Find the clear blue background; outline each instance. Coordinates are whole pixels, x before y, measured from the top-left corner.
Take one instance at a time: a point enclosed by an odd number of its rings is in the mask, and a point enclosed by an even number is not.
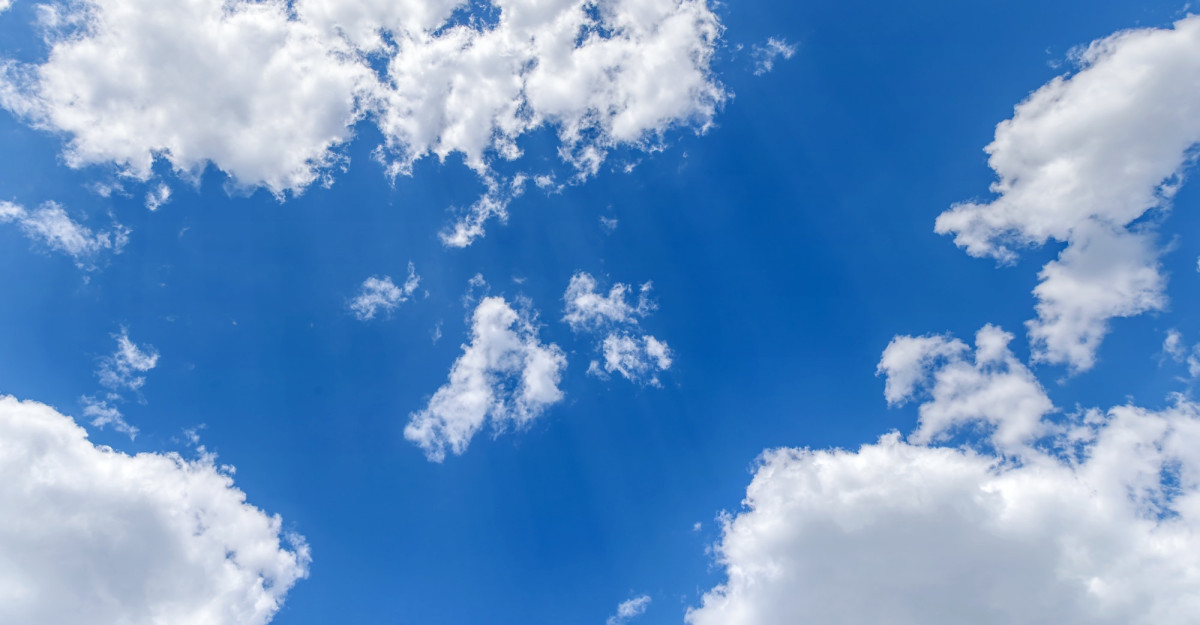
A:
[[[1058,249],[1030,250],[1014,268],[968,257],[931,230],[935,216],[955,202],[986,196],[993,177],[982,149],[1019,100],[1057,74],[1070,48],[1127,27],[1169,25],[1184,7],[1166,2],[989,2],[729,3],[718,10],[727,29],[715,69],[733,95],[706,136],[674,132],[664,153],[617,153],[596,179],[550,196],[535,190],[513,203],[508,225],[490,224],[488,236],[465,250],[445,250],[435,235],[450,219],[447,207],[470,204],[482,187],[459,163],[426,161],[392,187],[369,155],[379,139],[367,125],[348,149],[352,165],[333,185],[281,204],[265,193],[230,198],[221,173],[210,170],[197,189],[171,178],[174,198],[155,214],[143,208],[144,185],[106,200],[85,187],[107,175],[101,168],[73,171],[61,165],[60,140],[0,114],[0,198],[30,206],[56,200],[92,228],[106,228],[110,214],[134,230],[129,246],[98,273],[84,274],[65,256],[38,252],[12,225],[0,226],[0,391],[80,414],[79,397],[99,391],[93,372],[120,327],[163,354],[137,402],[122,404],[127,419],[142,430],[135,442],[114,431],[93,432],[94,440],[128,451],[183,450],[182,429],[202,424],[201,442],[237,469],[237,482],[253,504],[280,515],[313,546],[312,576],[295,587],[276,624],[600,623],[628,597],[647,592],[655,601],[639,623],[675,623],[720,576],[704,548],[720,535],[714,514],[739,506],[756,455],[773,446],[856,447],[892,429],[911,430],[916,411],[885,408],[874,364],[893,334],[949,331],[965,339],[989,321],[1020,335],[1013,347],[1026,356],[1022,322],[1031,316],[1036,272]],[[527,431],[477,436],[466,455],[432,465],[401,434],[406,420],[442,384],[467,335],[462,295],[478,271],[497,294],[529,296],[542,314],[542,337],[569,351],[565,396]],[[1158,348],[1168,327],[1200,341],[1197,226],[1200,188],[1185,185],[1164,223],[1164,240],[1179,237],[1164,261],[1171,275],[1172,310],[1115,323],[1094,370],[1072,378],[1053,366],[1036,369],[1058,406],[1162,405],[1170,391],[1186,391],[1178,364],[1161,364]],[[593,345],[561,324],[563,289],[577,269],[627,284],[652,280],[659,309],[643,326],[670,344],[677,357],[660,390],[585,375]],[[389,317],[360,323],[345,306],[365,276],[386,273],[401,281],[411,259],[422,278],[420,294]],[[20,1],[0,18],[0,48],[9,56],[34,61],[46,52],[29,27],[32,5]],[[796,56],[757,78],[748,48],[772,35],[798,45]],[[548,135],[527,139],[533,157],[553,155]],[[612,235],[600,228],[601,215],[620,221]],[[620,165],[641,160],[628,175]]]

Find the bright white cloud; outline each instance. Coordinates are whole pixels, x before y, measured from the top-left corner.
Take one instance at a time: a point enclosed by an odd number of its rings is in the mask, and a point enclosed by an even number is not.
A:
[[[177,623],[183,625],[262,625],[269,622],[296,581],[308,575],[309,551],[301,537],[282,531],[282,521],[248,504],[228,473],[215,467],[211,455],[188,461],[175,454],[141,453],[133,457],[89,442],[84,429],[46,405],[0,397],[0,512],[0,622],[75,625],[83,623]]]
[[[0,12],[3,12],[10,8],[13,0],[0,0]]]
[[[563,318],[575,332],[587,332],[601,337],[596,346],[603,359],[590,362],[588,373],[602,377],[616,373],[631,381],[659,386],[658,372],[668,369],[672,363],[672,354],[667,343],[640,331],[640,320],[656,308],[649,296],[652,284],[648,282],[639,287],[636,303],[630,303],[629,296],[634,290],[629,284],[615,283],[606,294],[599,290],[597,280],[588,273],[578,272],[571,278],[564,296],[565,306]]]
[[[606,625],[625,625],[645,612],[651,602],[651,598],[647,595],[642,595],[637,597],[626,600],[619,604],[616,614],[607,619]]]
[[[984,424],[992,429],[991,440],[995,447],[1006,452],[1018,451],[1043,433],[1043,417],[1054,410],[1054,406],[1030,370],[1018,361],[1007,347],[1013,336],[990,324],[977,332],[974,359],[966,359],[967,346],[960,341],[942,336],[896,337],[886,348],[878,368],[879,373],[886,376],[885,396],[891,405],[903,404],[924,390],[931,398],[920,406],[920,425],[910,440],[920,443],[926,443],[952,434],[956,428],[971,424]]]
[[[895,432],[857,450],[778,449],[764,452],[740,513],[724,516],[722,537],[714,548],[727,580],[709,591],[685,619],[692,625],[766,625],[795,623],[928,625],[966,623],[1117,625],[1182,625],[1193,622],[1200,600],[1200,424],[1200,406],[1178,396],[1173,407],[1157,412],[1131,406],[1081,412],[1060,423],[1029,426],[1030,418],[1050,410],[1049,401],[1007,350],[1008,335],[990,325],[979,332],[973,363],[966,360],[967,346],[945,337],[896,338],[880,367],[889,375],[889,400],[899,401],[923,387],[927,394],[919,430],[907,443]],[[1007,427],[1013,442],[1003,456],[979,449],[932,446],[927,443],[971,421],[995,427],[998,440]]]
[[[114,222],[111,230],[96,232],[73,220],[59,204],[49,202],[34,210],[28,210],[16,204],[0,200],[0,224],[13,223],[31,240],[51,250],[70,256],[79,268],[90,271],[97,269],[103,255],[108,253],[119,254],[128,240],[129,230]]]
[[[393,311],[402,303],[408,300],[419,286],[420,276],[416,274],[414,265],[410,262],[408,266],[408,276],[402,286],[397,286],[389,276],[367,278],[361,286],[357,294],[349,304],[350,308],[359,320],[373,319],[380,310],[388,314]]]
[[[67,135],[66,161],[74,166],[111,162],[125,175],[148,180],[155,158],[162,157],[180,174],[195,177],[210,163],[229,174],[238,187],[262,186],[281,196],[325,180],[344,159],[338,153],[362,119],[378,125],[386,141],[377,154],[392,175],[411,172],[414,162],[429,155],[442,159],[456,153],[488,183],[489,190],[444,237],[449,245],[464,245],[480,235],[485,220],[503,218],[513,182],[494,179],[492,162],[519,158],[518,138],[547,125],[557,134],[560,156],[581,179],[595,173],[611,148],[657,148],[666,130],[680,125],[706,130],[726,94],[709,69],[722,27],[705,0],[493,0],[474,7],[463,0],[335,2],[331,0],[190,0],[168,3],[146,0],[83,0],[49,5],[41,11],[51,54],[41,65],[6,64],[0,78],[0,104],[39,127]],[[477,11],[464,20],[461,11]]]
[[[157,364],[159,353],[150,345],[137,345],[131,341],[126,328],[122,328],[120,333],[114,337],[118,344],[117,349],[113,354],[102,359],[96,374],[101,384],[114,391],[126,390],[137,391],[145,384],[145,373],[153,369]]]
[[[67,134],[66,161],[73,166],[113,163],[126,175],[148,180],[156,157],[164,158],[181,175],[194,178],[210,163],[229,174],[237,186],[262,186],[277,194],[300,190],[323,177],[338,159],[334,148],[351,138],[351,126],[362,115],[357,101],[372,75],[352,51],[338,46],[307,22],[292,19],[283,0],[261,1],[187,0],[165,3],[152,0],[90,0],[48,5],[42,15],[51,52],[45,63],[35,66],[8,65],[0,86],[0,103],[39,127]]]
[[[1028,323],[1037,361],[1069,364],[1075,371],[1091,368],[1110,319],[1164,308],[1166,300],[1154,234],[1138,221],[1146,212],[1167,207],[1194,158],[1194,147],[1200,140],[1200,91],[1194,87],[1200,76],[1200,15],[1178,21],[1173,28],[1124,31],[1093,43],[1076,56],[1081,69],[1075,75],[1053,79],[1016,107],[1014,116],[997,127],[995,139],[986,149],[999,180],[991,187],[999,196],[991,202],[959,204],[937,218],[936,232],[955,235],[955,242],[973,256],[991,256],[1005,263],[1014,260],[1018,248],[1056,240],[1068,244],[1058,259],[1043,268],[1036,290],[1038,317]]]
[[[516,311],[503,297],[493,296],[481,299],[472,316],[470,343],[463,345],[463,353],[452,366],[447,383],[436,391],[426,408],[412,415],[404,433],[406,438],[420,446],[431,461],[441,462],[447,453],[462,454],[477,431],[488,421],[499,431],[510,426],[520,428],[539,416],[549,406],[561,400],[564,393],[557,387],[567,363],[564,352],[555,344],[544,345],[539,341],[535,316],[527,310]]]
[[[564,296],[565,312],[563,319],[576,331],[599,328],[612,323],[624,323],[635,322],[655,309],[649,297],[652,284],[648,282],[640,286],[636,303],[628,302],[628,295],[634,291],[629,284],[615,283],[606,294],[598,291],[598,284],[595,278],[586,272],[577,272],[570,280]]]
[[[776,60],[780,58],[786,60],[791,58],[796,52],[796,46],[781,38],[769,37],[765,44],[754,45],[753,54],[755,61],[754,75],[761,76],[773,70]]]

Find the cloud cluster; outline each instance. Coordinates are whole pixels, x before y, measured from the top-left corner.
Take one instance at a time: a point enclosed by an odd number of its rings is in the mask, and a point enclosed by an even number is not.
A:
[[[367,278],[360,287],[359,291],[349,304],[351,310],[359,320],[369,320],[374,318],[379,311],[389,313],[393,311],[402,303],[408,300],[419,286],[420,276],[416,274],[414,265],[410,262],[408,266],[408,276],[402,286],[397,286],[389,276]]]
[[[564,352],[555,344],[544,345],[539,340],[535,315],[526,309],[516,311],[503,297],[491,296],[481,300],[472,314],[470,343],[462,346],[463,352],[452,366],[447,383],[437,390],[424,409],[412,415],[404,431],[405,437],[422,448],[431,461],[441,462],[447,453],[462,454],[475,434],[488,420],[498,431],[510,426],[520,428],[539,416],[549,406],[561,400],[564,393],[557,387],[567,363]]]
[[[1009,337],[994,327],[981,329],[972,363],[965,359],[966,345],[943,337],[901,338],[891,343],[880,367],[889,374],[889,399],[923,393],[922,424],[906,442],[895,432],[857,450],[776,449],[764,453],[740,513],[725,516],[716,552],[728,578],[686,615],[690,625],[762,625],[778,623],[1025,623],[1182,625],[1193,621],[1200,600],[1200,430],[1200,406],[1179,397],[1171,408],[1155,412],[1130,405],[1082,412],[1064,422],[1031,424],[1032,416],[1049,410],[1050,402],[1004,346]],[[926,444],[972,422],[994,428],[993,440],[1006,443],[1004,455],[987,451],[987,445],[956,448]]]
[[[64,254],[72,258],[78,268],[88,271],[96,270],[105,254],[119,254],[128,241],[129,230],[115,222],[110,230],[97,232],[73,220],[59,204],[49,202],[32,211],[11,202],[0,201],[0,224],[14,223],[26,237],[50,250]]]
[[[308,574],[309,550],[301,537],[283,531],[281,520],[248,504],[228,472],[216,468],[210,456],[188,461],[175,454],[144,453],[132,456],[92,444],[72,420],[41,404],[0,397],[0,509],[15,512],[0,517],[0,622],[69,625],[84,623],[165,623],[219,625],[262,625],[270,621],[294,583]]]
[[[988,256],[1011,263],[1020,247],[1059,241],[1067,244],[1060,256],[1042,269],[1036,290],[1037,318],[1027,323],[1036,361],[1067,364],[1076,372],[1092,367],[1111,318],[1133,316],[1166,306],[1165,281],[1159,267],[1160,248],[1145,215],[1166,208],[1183,180],[1184,169],[1194,162],[1196,145],[1200,142],[1200,91],[1195,86],[1200,77],[1200,15],[1175,22],[1174,28],[1130,30],[1096,41],[1075,55],[1080,68],[1074,75],[1053,79],[1016,107],[1013,117],[998,125],[994,141],[986,148],[991,166],[1000,179],[991,187],[999,196],[990,202],[959,203],[936,220],[936,232],[954,235],[955,242],[973,256]]]
[[[442,160],[456,153],[488,183],[489,191],[463,218],[478,223],[447,242],[468,244],[488,217],[503,216],[511,181],[496,181],[491,163],[520,157],[519,137],[546,126],[557,134],[559,155],[581,178],[596,172],[608,151],[619,146],[656,147],[666,130],[682,124],[705,130],[726,94],[709,69],[722,27],[705,0],[496,0],[471,4],[465,0],[336,2],[329,0],[188,0],[166,3],[149,0],[82,0],[44,5],[40,12],[51,54],[39,65],[4,64],[0,76],[0,104],[36,126],[64,134],[69,165],[112,164],[125,176],[150,179],[155,159],[162,158],[181,175],[195,177],[210,163],[228,174],[237,187],[264,187],[281,197],[330,180],[357,123],[369,119],[385,137],[377,154],[392,175],[410,173],[414,162],[431,154]]]
[[[633,290],[629,284],[615,283],[606,294],[600,291],[596,279],[586,272],[577,272],[570,280],[564,296],[564,319],[575,333],[586,332],[599,337],[596,349],[601,353],[602,360],[592,360],[588,373],[602,377],[617,373],[629,380],[656,386],[661,385],[656,374],[669,368],[672,363],[672,355],[667,343],[640,331],[640,320],[656,308],[649,297],[651,282],[645,283],[639,288],[636,303],[630,303],[629,296]]]

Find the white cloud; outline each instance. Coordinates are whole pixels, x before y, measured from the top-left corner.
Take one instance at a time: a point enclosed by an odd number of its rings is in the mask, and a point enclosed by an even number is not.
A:
[[[0,0],[0,12],[3,12],[10,8],[13,0]]]
[[[114,163],[123,174],[144,180],[150,178],[156,156],[165,159],[180,174],[194,179],[210,162],[230,175],[237,186],[266,188],[277,194],[300,190],[321,178],[338,159],[334,149],[351,137],[351,126],[361,115],[357,99],[369,83],[370,73],[362,61],[304,21],[290,19],[283,0],[256,1],[190,0],[166,3],[149,0],[88,0],[50,5],[43,14],[51,51],[45,63],[35,66],[8,65],[0,86],[0,104],[31,121],[35,126],[67,134],[66,161],[72,166]]]
[[[1163,354],[1177,363],[1187,363],[1188,375],[1192,378],[1200,377],[1200,344],[1193,345],[1189,350],[1184,344],[1182,334],[1176,329],[1169,330],[1162,346]]]
[[[373,319],[380,310],[389,313],[393,311],[402,303],[408,300],[419,286],[420,276],[416,274],[414,265],[410,262],[408,266],[408,276],[402,286],[396,286],[389,276],[367,278],[361,286],[358,293],[349,304],[350,308],[359,320],[366,320]]]
[[[626,298],[632,291],[631,285],[620,283],[614,284],[606,295],[598,291],[598,284],[595,278],[586,272],[578,272],[570,279],[564,298],[566,305],[563,319],[576,331],[599,328],[611,323],[624,323],[635,322],[653,310],[654,306],[648,296],[652,286],[651,282],[644,283],[638,290],[638,298],[636,304],[630,304]]]
[[[765,625],[779,623],[889,623],[897,625],[973,623],[1116,625],[1182,625],[1193,622],[1200,600],[1200,451],[1200,406],[1177,396],[1174,406],[1157,412],[1130,405],[1081,412],[1062,422],[1029,426],[1029,418],[1049,411],[1049,401],[1005,347],[1010,336],[989,325],[979,332],[973,364],[965,359],[966,346],[944,337],[899,338],[890,345],[880,369],[899,376],[889,380],[889,400],[901,401],[923,385],[929,392],[918,431],[907,443],[895,432],[857,450],[776,449],[764,452],[740,513],[725,516],[716,554],[727,580],[709,591],[685,619],[692,625]],[[927,445],[970,421],[996,426],[998,440],[1007,426],[1013,442],[1003,457],[983,449]],[[943,419],[926,419],[930,406],[940,411]]]
[[[937,218],[936,232],[955,235],[955,242],[973,256],[991,256],[1005,263],[1014,260],[1019,247],[1041,245],[1052,239],[1068,244],[1058,259],[1043,268],[1036,290],[1038,317],[1028,323],[1036,361],[1068,364],[1076,371],[1091,368],[1110,319],[1163,308],[1167,302],[1153,233],[1140,220],[1149,211],[1166,208],[1182,182],[1184,169],[1194,161],[1194,147],[1200,140],[1200,90],[1193,88],[1200,75],[1200,15],[1178,21],[1172,29],[1143,29],[1122,32],[1095,42],[1077,54],[1079,72],[1050,81],[1017,106],[1013,117],[997,126],[995,139],[986,149],[991,167],[1000,177],[991,189],[999,195],[992,202],[959,204]]]
[[[118,401],[120,397],[114,397],[107,399],[99,399],[89,396],[84,396],[81,400],[84,406],[83,416],[91,419],[90,424],[95,427],[100,428],[111,426],[117,431],[127,434],[131,439],[135,438],[139,430],[125,421],[123,415],[117,407],[108,401]]]
[[[1008,452],[1019,451],[1030,441],[1043,434],[1043,417],[1054,410],[1054,406],[1030,370],[1016,359],[1007,346],[1013,336],[989,324],[977,333],[975,354],[972,360],[965,358],[968,347],[960,341],[942,336],[897,337],[886,347],[877,371],[886,377],[885,397],[891,405],[903,404],[917,395],[919,389],[927,391],[930,399],[920,406],[920,425],[910,440],[920,443],[927,443],[952,434],[957,427],[981,423],[993,429],[990,439],[996,448]]]
[[[633,290],[629,284],[615,283],[606,294],[598,290],[598,284],[594,277],[584,272],[578,272],[572,276],[564,295],[565,307],[563,320],[576,332],[587,332],[604,337],[598,341],[596,348],[602,355],[604,361],[595,360],[590,363],[588,374],[604,377],[614,372],[631,381],[660,386],[657,372],[667,370],[672,365],[672,354],[667,343],[647,334],[640,334],[640,320],[654,310],[655,306],[649,297],[652,283],[646,282],[639,288],[636,304],[630,303],[628,296]]]
[[[561,400],[564,393],[557,387],[567,362],[563,351],[555,344],[543,345],[538,338],[535,316],[527,310],[517,311],[500,296],[484,297],[475,309],[472,318],[470,343],[463,345],[463,353],[452,366],[447,383],[437,390],[426,408],[413,414],[405,430],[405,437],[420,446],[431,461],[441,462],[447,453],[462,454],[477,431],[489,420],[498,431],[510,426],[520,428],[539,416],[549,406]]]
[[[599,219],[601,227],[605,232],[611,234],[618,228],[618,220],[614,218],[609,218],[602,216]]]
[[[129,339],[127,328],[122,328],[120,334],[114,336],[118,344],[117,350],[113,354],[102,359],[96,374],[101,384],[114,391],[126,390],[137,391],[146,383],[144,373],[153,369],[157,364],[159,355],[152,345],[138,346]]]
[[[92,444],[72,420],[41,404],[0,396],[0,484],[0,584],[0,622],[75,625],[83,623],[165,623],[223,625],[263,625],[271,620],[295,582],[308,574],[309,550],[301,537],[283,531],[281,520],[248,504],[228,473],[215,468],[211,455],[188,461],[175,454],[143,453],[131,456]]]
[[[754,75],[761,76],[773,70],[775,62],[778,58],[789,59],[795,54],[797,48],[794,44],[789,44],[782,38],[769,37],[765,44],[758,44],[753,47],[753,54],[755,61]]]
[[[0,200],[0,223],[14,223],[30,239],[48,249],[70,256],[79,268],[90,271],[97,269],[102,256],[108,253],[119,254],[128,240],[129,230],[114,222],[111,230],[96,232],[73,220],[59,204],[49,202],[34,210],[28,210],[16,204]]]
[[[519,158],[518,138],[546,126],[557,134],[560,156],[580,180],[596,172],[610,150],[617,147],[656,148],[667,130],[682,125],[705,131],[726,94],[709,69],[722,27],[705,0],[494,0],[475,6],[462,0],[334,2],[330,0],[188,0],[170,3],[144,0],[82,0],[46,6],[41,13],[51,53],[41,65],[6,64],[0,77],[0,104],[36,125],[68,136],[66,159],[71,166],[112,163],[125,175],[149,180],[155,158],[162,157],[180,174],[194,178],[209,162],[229,174],[238,187],[265,187],[281,197],[329,178],[344,158],[338,154],[362,119],[378,125],[386,142],[376,153],[392,175],[410,173],[414,162],[431,154],[442,160],[456,153],[488,183],[489,190],[444,237],[449,245],[464,245],[481,234],[484,221],[503,216],[510,194],[492,192],[514,182],[495,179],[492,162]]]
[[[169,202],[171,197],[171,190],[169,186],[161,182],[158,186],[146,194],[145,201],[146,208],[152,212]]]
[[[646,610],[651,602],[651,598],[647,595],[642,595],[637,597],[626,600],[619,604],[616,614],[607,619],[606,625],[625,625],[635,618],[644,614]]]

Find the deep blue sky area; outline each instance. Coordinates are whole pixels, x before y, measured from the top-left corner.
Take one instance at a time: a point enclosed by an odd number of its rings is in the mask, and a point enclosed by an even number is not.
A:
[[[436,235],[483,187],[457,156],[420,161],[412,174],[390,182],[372,156],[379,132],[363,122],[333,183],[281,202],[265,191],[230,195],[224,174],[210,167],[195,186],[159,166],[173,190],[172,201],[152,213],[144,207],[145,184],[104,198],[88,187],[111,176],[104,167],[72,169],[63,163],[61,137],[0,114],[0,198],[32,207],[53,200],[94,230],[115,219],[132,230],[127,247],[90,273],[32,243],[14,226],[0,226],[0,391],[80,415],[80,397],[101,392],[94,372],[121,328],[162,355],[143,388],[121,405],[138,438],[91,427],[91,440],[130,452],[177,450],[191,458],[182,430],[202,425],[200,443],[236,469],[236,482],[254,505],[281,516],[312,548],[311,576],[296,584],[275,624],[602,623],[620,601],[645,592],[655,601],[639,623],[672,624],[723,576],[705,548],[719,537],[718,512],[738,509],[759,453],[780,446],[853,448],[916,424],[916,407],[887,408],[875,364],[893,335],[949,332],[967,341],[987,322],[1016,333],[1015,353],[1030,354],[1022,323],[1032,317],[1037,270],[1061,250],[1056,244],[1025,251],[1012,267],[970,257],[932,229],[935,217],[956,202],[987,198],[994,178],[982,149],[1021,99],[1069,67],[1068,50],[1125,28],[1167,25],[1184,14],[1179,2],[987,2],[727,3],[717,9],[725,28],[713,69],[730,94],[708,132],[670,131],[660,152],[617,151],[591,180],[549,194],[533,187],[510,204],[508,223],[489,222],[486,236],[464,249],[447,249]],[[482,431],[465,454],[432,464],[402,433],[410,414],[424,408],[468,340],[467,282],[477,273],[510,301],[526,296],[538,312],[542,342],[561,345],[570,361],[561,383],[566,398],[521,431]],[[1191,342],[1200,339],[1197,316],[1200,188],[1184,185],[1165,219],[1171,306],[1164,312],[1115,321],[1094,369],[1075,375],[1056,365],[1034,367],[1057,407],[1165,404],[1170,392],[1190,392],[1182,365],[1163,361],[1158,348],[1167,329],[1176,328]],[[658,388],[587,375],[594,340],[563,323],[563,291],[577,270],[594,274],[602,284],[652,282],[656,310],[641,327],[669,343],[676,359]],[[387,315],[360,322],[347,306],[364,277],[383,274],[402,280],[411,261],[422,279],[415,296]],[[30,5],[20,2],[0,17],[0,46],[12,57],[34,60],[46,52],[29,32]],[[795,55],[756,77],[750,49],[772,36],[796,45]],[[528,153],[554,163],[548,134],[524,138]],[[610,234],[600,217],[618,220]]]

